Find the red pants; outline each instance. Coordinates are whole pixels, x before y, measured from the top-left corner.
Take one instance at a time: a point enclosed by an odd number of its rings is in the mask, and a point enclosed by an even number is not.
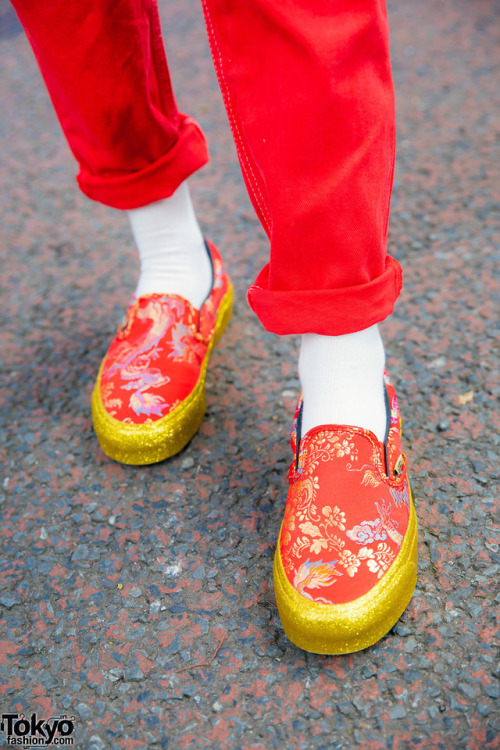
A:
[[[386,254],[387,227],[394,162],[395,132],[393,92],[388,45],[388,28],[384,0],[202,0],[212,53],[248,191],[259,218],[271,241],[270,259],[248,291],[249,303],[267,330],[280,334],[311,332],[333,335],[361,330],[390,315],[403,283],[399,264]],[[209,159],[204,137],[196,121],[178,111],[171,86],[155,0],[13,0],[32,45],[66,137],[80,167],[78,182],[86,196],[118,209],[130,209],[170,196],[180,183]]]

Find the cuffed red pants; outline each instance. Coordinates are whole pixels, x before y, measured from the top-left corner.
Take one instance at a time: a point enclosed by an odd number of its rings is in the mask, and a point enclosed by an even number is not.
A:
[[[395,137],[394,102],[388,43],[388,27],[384,0],[202,0],[213,58],[250,199],[270,240],[270,259],[248,291],[248,301],[266,329],[279,334],[310,332],[335,335],[361,330],[389,316],[402,285],[401,267],[386,252],[388,218],[394,163]],[[66,137],[79,165],[78,184],[87,197],[119,209],[135,208],[171,195],[183,180],[208,161],[204,135],[194,120],[178,111],[169,76],[155,0],[14,0],[14,5],[32,45]]]

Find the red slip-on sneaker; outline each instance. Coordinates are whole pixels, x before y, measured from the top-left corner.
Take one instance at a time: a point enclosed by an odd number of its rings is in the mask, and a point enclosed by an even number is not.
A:
[[[284,629],[291,642],[308,651],[324,654],[340,654],[358,651],[376,643],[397,621],[410,601],[416,584],[417,562],[417,521],[408,480],[405,455],[401,451],[401,428],[396,392],[384,373],[388,425],[385,443],[380,443],[372,432],[357,427],[324,425],[313,428],[300,439],[301,403],[299,399],[290,441],[295,456],[289,471],[289,489],[284,517],[274,560],[274,576],[276,600]]]
[[[126,464],[142,465],[161,461],[179,452],[192,438],[200,426],[205,412],[205,377],[210,354],[230,319],[232,309],[233,289],[216,247],[206,242],[213,269],[213,288],[198,312],[186,299],[177,295],[149,294],[133,300],[101,365],[92,397],[92,411],[95,430],[102,448],[109,457]]]

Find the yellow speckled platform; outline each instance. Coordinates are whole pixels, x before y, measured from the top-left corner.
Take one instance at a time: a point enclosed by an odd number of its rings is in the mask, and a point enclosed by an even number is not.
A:
[[[205,393],[205,381],[208,362],[213,348],[218,341],[231,317],[233,301],[233,286],[229,284],[228,290],[222,300],[219,309],[213,338],[209,346],[201,368],[198,382],[189,396],[178,406],[163,418],[149,424],[133,425],[121,422],[110,415],[104,408],[100,394],[101,365],[92,396],[92,413],[95,431],[104,452],[111,458],[122,463],[134,465],[146,465],[164,460],[178,453],[193,437],[201,425],[206,408]]]
[[[410,492],[410,515],[408,527],[399,553],[388,571],[370,591],[352,602],[335,605],[329,605],[311,601],[300,595],[289,582],[282,564],[279,538],[274,560],[274,580],[276,601],[285,633],[293,643],[303,649],[314,653],[335,655],[355,652],[373,645],[391,629],[405,610],[415,589],[417,574],[417,520],[412,498]]]

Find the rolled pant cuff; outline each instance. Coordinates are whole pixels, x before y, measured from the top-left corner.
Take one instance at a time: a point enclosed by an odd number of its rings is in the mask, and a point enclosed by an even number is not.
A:
[[[117,176],[100,176],[81,170],[77,178],[78,185],[84,194],[91,199],[116,209],[127,210],[137,208],[171,196],[183,181],[209,161],[207,145],[202,130],[195,120],[182,114],[179,129],[179,138],[173,147],[162,157],[142,170]]]
[[[248,290],[247,298],[250,306],[257,316],[266,330],[280,335],[310,333],[325,335],[341,335],[360,331],[383,320],[391,314],[396,300],[402,288],[402,271],[398,261],[387,255],[385,271],[372,281],[359,285],[335,289],[305,290],[269,290],[269,263],[262,269],[255,282]]]

